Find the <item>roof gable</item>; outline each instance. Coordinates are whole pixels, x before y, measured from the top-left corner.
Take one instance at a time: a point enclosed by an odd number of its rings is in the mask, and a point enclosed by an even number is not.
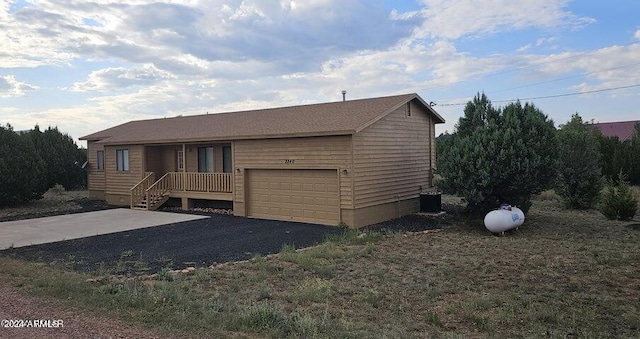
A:
[[[443,118],[439,115],[416,94],[406,94],[394,96],[316,104],[236,112],[133,121],[82,137],[82,140],[95,140],[105,144],[120,144],[178,142],[191,142],[205,140],[253,139],[302,136],[353,134],[383,117],[407,102],[416,99],[435,115],[437,123],[445,122]]]

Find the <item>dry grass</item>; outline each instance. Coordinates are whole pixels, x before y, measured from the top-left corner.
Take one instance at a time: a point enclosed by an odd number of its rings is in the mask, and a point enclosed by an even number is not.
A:
[[[43,214],[60,211],[71,211],[81,209],[81,206],[75,201],[88,198],[88,191],[84,190],[78,191],[66,191],[58,189],[51,189],[45,193],[42,199],[30,202],[20,206],[0,208],[0,218],[10,217],[22,215]]]
[[[636,337],[640,327],[640,231],[626,227],[627,223],[608,221],[596,211],[567,211],[551,198],[536,200],[522,228],[503,237],[491,235],[483,227],[481,221],[460,220],[453,226],[438,232],[387,235],[350,233],[303,252],[287,247],[277,256],[255,258],[247,262],[222,265],[170,280],[143,281],[138,279],[123,282],[105,280],[102,284],[92,285],[84,282],[87,276],[0,258],[0,281],[9,282],[33,293],[51,295],[72,306],[106,313],[126,320],[185,333],[193,337],[242,336],[275,337],[350,337],[354,338],[389,337],[579,337]]]

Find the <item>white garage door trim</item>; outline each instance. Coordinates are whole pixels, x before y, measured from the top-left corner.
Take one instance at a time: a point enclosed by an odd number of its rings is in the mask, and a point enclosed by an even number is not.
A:
[[[338,225],[340,218],[340,201],[339,178],[338,169],[307,169],[273,168],[269,169],[255,168],[246,170],[245,182],[247,202],[247,216],[255,218],[305,222],[333,225]]]

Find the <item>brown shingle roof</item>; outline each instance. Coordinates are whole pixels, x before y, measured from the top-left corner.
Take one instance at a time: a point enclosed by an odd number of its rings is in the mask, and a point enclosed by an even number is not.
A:
[[[406,94],[394,96],[297,106],[248,111],[133,121],[82,137],[81,140],[97,140],[105,144],[123,144],[173,142],[183,142],[211,140],[256,139],[267,138],[301,136],[354,134],[392,111],[414,99],[432,113],[437,123],[441,123],[445,120],[439,115],[416,94]]]
[[[600,131],[604,136],[611,137],[617,137],[621,141],[631,140],[633,136],[635,124],[640,123],[640,120],[636,121],[613,122],[601,123],[596,123],[595,125]]]

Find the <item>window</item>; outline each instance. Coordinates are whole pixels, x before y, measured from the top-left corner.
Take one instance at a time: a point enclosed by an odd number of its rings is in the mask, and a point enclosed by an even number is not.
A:
[[[231,147],[229,146],[224,146],[223,149],[223,172],[226,173],[231,173],[232,171],[232,164]]]
[[[182,151],[178,151],[177,154],[177,166],[178,170],[184,170],[184,152]]]
[[[97,151],[97,170],[104,170],[104,151]]]
[[[407,116],[411,116],[411,104],[412,103],[408,102],[406,104],[406,112]]]
[[[214,152],[213,147],[198,147],[198,172],[214,172]]]
[[[116,160],[117,170],[120,171],[129,171],[129,153],[128,149],[120,149],[116,150]]]

